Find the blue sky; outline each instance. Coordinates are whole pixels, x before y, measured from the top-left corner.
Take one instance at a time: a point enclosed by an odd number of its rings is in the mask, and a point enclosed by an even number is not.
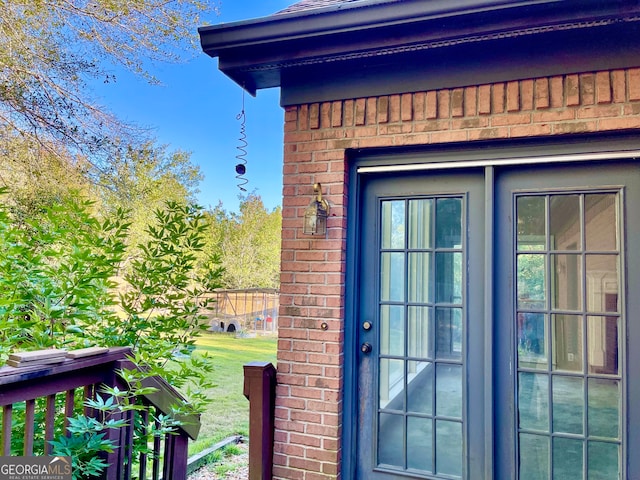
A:
[[[169,145],[169,149],[191,151],[191,161],[200,166],[205,178],[200,186],[199,203],[206,207],[217,205],[221,200],[225,209],[236,211],[239,204],[238,195],[242,193],[237,186],[235,168],[240,124],[236,117],[242,109],[242,89],[217,69],[217,61],[202,53],[185,63],[153,66],[152,72],[163,85],[150,85],[140,78],[121,72],[117,74],[117,82],[101,87],[96,92],[103,104],[122,119],[150,128],[159,143]],[[245,93],[246,131],[248,144],[247,167],[247,191],[260,195],[269,211],[281,204],[282,184],[282,148],[284,113],[279,104],[279,89],[260,90],[255,98]],[[209,24],[224,23],[269,15],[295,2],[295,0],[223,0],[220,6],[222,14],[206,19]]]

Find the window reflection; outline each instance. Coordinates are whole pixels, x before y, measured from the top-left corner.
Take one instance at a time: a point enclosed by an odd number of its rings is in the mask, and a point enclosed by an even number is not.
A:
[[[403,472],[420,470],[429,475],[447,474],[448,478],[461,476],[462,468],[463,394],[464,298],[463,197],[437,197],[382,201],[380,214],[381,232],[379,259],[379,274],[378,383],[378,430],[377,465]]]
[[[516,251],[517,299],[515,312],[518,371],[518,436],[519,480],[558,478],[618,478],[620,471],[619,454],[622,423],[621,392],[623,388],[619,365],[622,322],[620,304],[621,293],[619,198],[617,193],[593,193],[531,194],[516,197]]]

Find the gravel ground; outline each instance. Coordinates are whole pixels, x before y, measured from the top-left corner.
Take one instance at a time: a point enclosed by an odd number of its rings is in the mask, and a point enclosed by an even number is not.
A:
[[[237,446],[244,452],[242,454],[224,458],[221,462],[206,465],[188,476],[188,480],[248,480],[248,444],[240,442]],[[216,474],[216,468],[222,465],[231,469],[222,475]]]

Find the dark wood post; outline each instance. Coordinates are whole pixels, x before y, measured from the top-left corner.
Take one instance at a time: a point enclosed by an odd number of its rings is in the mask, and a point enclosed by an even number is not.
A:
[[[276,374],[276,369],[271,363],[259,362],[252,362],[244,366],[244,394],[250,403],[249,455],[249,480],[270,480],[272,475],[273,457],[274,422]]]

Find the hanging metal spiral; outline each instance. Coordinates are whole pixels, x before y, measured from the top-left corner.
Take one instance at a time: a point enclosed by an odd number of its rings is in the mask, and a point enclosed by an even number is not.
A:
[[[246,139],[246,118],[244,108],[244,95],[243,98],[243,109],[235,118],[240,121],[240,136],[238,139],[239,143],[237,147],[236,147],[239,153],[235,156],[238,161],[235,167],[236,175],[238,182],[237,186],[242,192],[246,192],[245,186],[248,182],[248,180],[245,176],[246,172],[247,159],[246,161],[248,143]]]

